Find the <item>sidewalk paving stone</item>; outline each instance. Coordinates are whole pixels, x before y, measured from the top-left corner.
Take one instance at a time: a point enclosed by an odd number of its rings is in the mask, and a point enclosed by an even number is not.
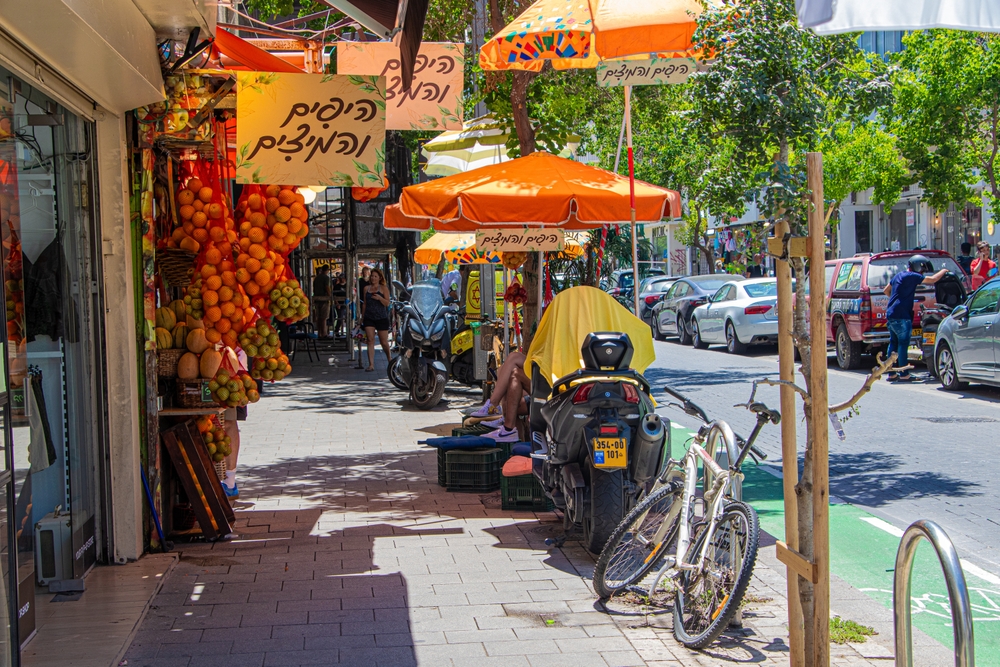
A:
[[[557,514],[502,511],[498,492],[475,494],[450,493],[437,485],[437,453],[415,443],[429,435],[446,433],[461,420],[456,409],[471,404],[476,394],[462,389],[446,392],[446,403],[430,412],[416,410],[384,380],[384,358],[378,357],[380,373],[368,374],[340,366],[298,363],[294,376],[267,388],[243,424],[235,538],[229,542],[179,544],[180,559],[156,599],[126,656],[130,667],[346,665],[420,667],[681,667],[749,662],[767,666],[787,664],[783,574],[758,561],[744,628],[727,634],[703,652],[689,651],[672,639],[670,609],[630,607],[623,602],[599,603],[589,584],[595,561],[572,535],[562,549],[546,547],[545,538],[562,534],[562,519]],[[886,661],[861,657],[878,652],[863,646],[833,646],[831,663],[843,667],[886,665]]]

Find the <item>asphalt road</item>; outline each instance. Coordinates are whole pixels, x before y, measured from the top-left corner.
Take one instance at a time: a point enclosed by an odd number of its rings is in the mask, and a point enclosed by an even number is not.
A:
[[[953,540],[962,558],[1000,577],[1000,476],[997,472],[997,453],[1000,448],[1000,390],[974,385],[962,392],[946,392],[918,366],[918,381],[906,386],[879,381],[860,404],[860,413],[843,425],[846,439],[842,441],[830,430],[830,495],[854,504],[901,530],[917,519],[930,519],[940,524]],[[670,341],[655,343],[657,360],[645,373],[661,402],[666,400],[661,387],[668,383],[701,405],[711,418],[726,419],[738,433],[748,436],[754,421],[750,413],[734,404],[747,402],[753,379],[778,376],[776,347],[758,347],[745,356],[729,355],[722,346],[699,350]],[[828,378],[830,403],[848,399],[861,385],[866,372],[841,371],[831,355]],[[768,455],[768,463],[781,467],[780,428],[768,425],[757,443]],[[695,429],[698,422],[675,408],[661,407],[659,413],[684,426]],[[756,398],[775,408],[779,407],[778,388],[760,387]],[[799,400],[799,460],[806,436]]]

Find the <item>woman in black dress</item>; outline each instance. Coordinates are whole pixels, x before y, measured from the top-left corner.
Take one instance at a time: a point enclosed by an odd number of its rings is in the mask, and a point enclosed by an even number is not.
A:
[[[388,342],[390,294],[382,273],[379,269],[373,269],[369,279],[369,283],[364,289],[362,304],[362,322],[366,333],[368,346],[368,363],[367,371],[374,371],[374,353],[375,335],[377,334],[387,360],[391,359],[390,347]]]

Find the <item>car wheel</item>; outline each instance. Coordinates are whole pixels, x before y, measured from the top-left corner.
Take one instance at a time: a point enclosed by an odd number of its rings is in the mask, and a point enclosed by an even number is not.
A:
[[[688,345],[692,343],[691,328],[690,323],[686,323],[678,314],[676,321],[676,326],[678,334],[678,342],[683,345]]]
[[[844,323],[840,323],[837,331],[836,346],[837,360],[840,368],[847,370],[851,370],[859,368],[861,364],[862,344],[851,339],[846,326]]]
[[[734,326],[731,321],[726,324],[726,335],[727,351],[731,354],[737,354],[741,355],[746,353],[747,349],[747,345],[741,342],[739,339]]]
[[[654,339],[658,341],[662,341],[666,339],[666,338],[660,329],[658,318],[654,317],[652,323],[653,335]]]
[[[954,391],[962,388],[968,384],[959,380],[957,372],[957,364],[954,355],[947,344],[941,344],[937,352],[935,363],[938,377],[944,389]]]
[[[692,331],[691,338],[693,346],[698,349],[706,349],[709,347],[708,343],[703,341],[700,335],[700,330],[696,319],[692,317],[691,324]]]

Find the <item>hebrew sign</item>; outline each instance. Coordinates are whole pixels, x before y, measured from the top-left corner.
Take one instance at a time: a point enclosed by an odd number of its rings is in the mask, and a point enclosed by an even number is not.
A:
[[[356,76],[254,72],[237,72],[237,141],[236,180],[242,183],[363,187],[383,184],[386,100],[384,79],[376,76]]]
[[[676,84],[685,82],[690,74],[697,70],[696,62],[692,59],[680,58],[669,58],[663,59],[655,58],[642,60],[616,60],[599,62],[597,68],[597,81],[600,86],[605,87],[622,86]]]
[[[337,72],[342,75],[373,75],[384,76],[386,80],[386,130],[461,130],[463,121],[464,46],[460,44],[440,43],[422,43],[414,65],[414,77],[409,92],[402,91],[399,48],[391,42],[340,42],[337,46]]]
[[[517,252],[562,251],[564,244],[564,231],[557,229],[496,229],[498,230],[476,231],[476,246],[478,250],[483,251]]]

